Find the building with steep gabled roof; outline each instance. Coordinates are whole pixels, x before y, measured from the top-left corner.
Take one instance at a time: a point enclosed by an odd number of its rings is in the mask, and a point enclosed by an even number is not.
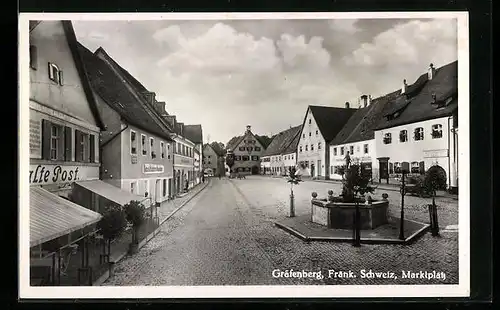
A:
[[[454,189],[458,187],[458,62],[454,61],[439,68],[430,65],[427,73],[422,74],[413,85],[418,84],[412,87],[404,83],[399,96],[390,101],[386,104],[375,130],[375,139],[377,155],[381,172],[380,182],[383,178],[386,182],[397,182],[403,170],[408,170],[410,174],[420,175],[431,168],[438,170],[447,178],[448,187]]]
[[[350,108],[349,103],[346,103],[345,108],[310,105],[306,111],[301,128],[298,144],[297,161],[299,169],[299,173],[306,177],[321,178],[329,179],[330,165],[329,144],[341,130],[357,109]]]
[[[261,164],[261,171],[263,174],[286,175],[289,167],[295,167],[296,155],[296,142],[294,149],[292,141],[300,134],[301,126],[299,125],[280,132],[272,137],[271,142],[263,154]]]
[[[247,125],[244,135],[234,137],[229,141],[226,150],[234,155],[234,166],[231,168],[225,165],[226,174],[230,175],[236,173],[244,175],[253,174],[260,174],[260,165],[262,154],[266,151],[264,147],[257,137],[252,133],[250,125]]]

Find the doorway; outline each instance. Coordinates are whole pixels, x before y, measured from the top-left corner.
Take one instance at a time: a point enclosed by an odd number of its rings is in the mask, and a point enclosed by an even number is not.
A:
[[[315,173],[315,165],[313,164],[311,164],[310,172],[310,176],[313,177],[314,177]]]

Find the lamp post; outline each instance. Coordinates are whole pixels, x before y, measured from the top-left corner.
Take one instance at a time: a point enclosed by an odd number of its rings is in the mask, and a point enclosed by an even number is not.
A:
[[[405,177],[407,172],[404,168],[402,171],[402,178],[400,191],[401,193],[401,204],[400,223],[400,227],[399,238],[400,240],[404,240],[405,239],[404,234],[404,197],[406,193],[405,184]]]

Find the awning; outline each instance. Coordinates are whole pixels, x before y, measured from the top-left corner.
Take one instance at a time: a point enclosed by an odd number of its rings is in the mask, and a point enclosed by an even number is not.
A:
[[[102,217],[100,214],[58,196],[40,187],[32,186],[30,189],[30,247],[32,247],[75,231],[86,227],[99,221]]]
[[[144,197],[130,193],[103,181],[99,180],[90,180],[86,181],[79,181],[74,183],[90,191],[111,201],[123,206],[129,203],[134,200],[142,202],[146,206],[144,207],[149,207],[149,200]]]

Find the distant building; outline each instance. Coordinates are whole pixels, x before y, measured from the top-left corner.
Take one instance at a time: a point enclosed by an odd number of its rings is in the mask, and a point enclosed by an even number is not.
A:
[[[339,133],[335,137],[330,144],[330,179],[342,180],[342,173],[346,160],[346,156],[348,153],[353,163],[358,163],[362,165],[363,171],[373,179],[378,180],[379,176],[378,169],[378,162],[376,153],[374,129],[382,116],[382,112],[387,102],[395,98],[399,94],[399,90],[390,94],[374,99],[366,95],[360,96],[363,101],[363,106],[352,115]]]
[[[310,177],[324,179],[328,179],[330,172],[330,151],[329,144],[341,130],[350,118],[357,110],[350,108],[347,102],[346,107],[342,108],[323,106],[309,106],[305,114],[301,129],[298,145],[297,160],[299,169],[299,173],[306,177]]]
[[[218,154],[210,144],[205,144],[204,148],[203,149],[203,171],[207,173],[211,173],[215,176],[219,175],[220,173],[224,174],[223,156],[222,154]]]
[[[184,136],[195,144],[194,149],[194,169],[192,177],[190,181],[190,185],[193,186],[198,184],[201,182],[202,166],[201,160],[203,157],[203,133],[201,125],[197,124],[198,125],[184,125]]]
[[[271,142],[262,155],[261,166],[261,171],[263,174],[280,175],[286,175],[288,171],[289,167],[296,167],[296,154],[298,138],[301,130],[301,126],[296,126],[281,132],[272,137]]]
[[[265,150],[262,144],[252,132],[250,125],[247,125],[245,133],[241,136],[235,137],[228,142],[227,149],[233,152],[235,160],[235,163],[231,170],[226,166],[226,173],[234,172],[246,175],[251,174],[260,174],[260,167],[261,157]]]
[[[458,186],[458,100],[457,61],[456,61],[437,69],[431,64],[427,73],[421,75],[414,84],[409,86],[404,83],[399,96],[388,103],[383,112],[383,116],[375,129],[375,145],[381,173],[379,178],[389,182],[400,177],[403,168],[407,168],[411,174],[422,174],[430,168],[434,167],[445,175],[448,181],[448,187],[455,190]]]

